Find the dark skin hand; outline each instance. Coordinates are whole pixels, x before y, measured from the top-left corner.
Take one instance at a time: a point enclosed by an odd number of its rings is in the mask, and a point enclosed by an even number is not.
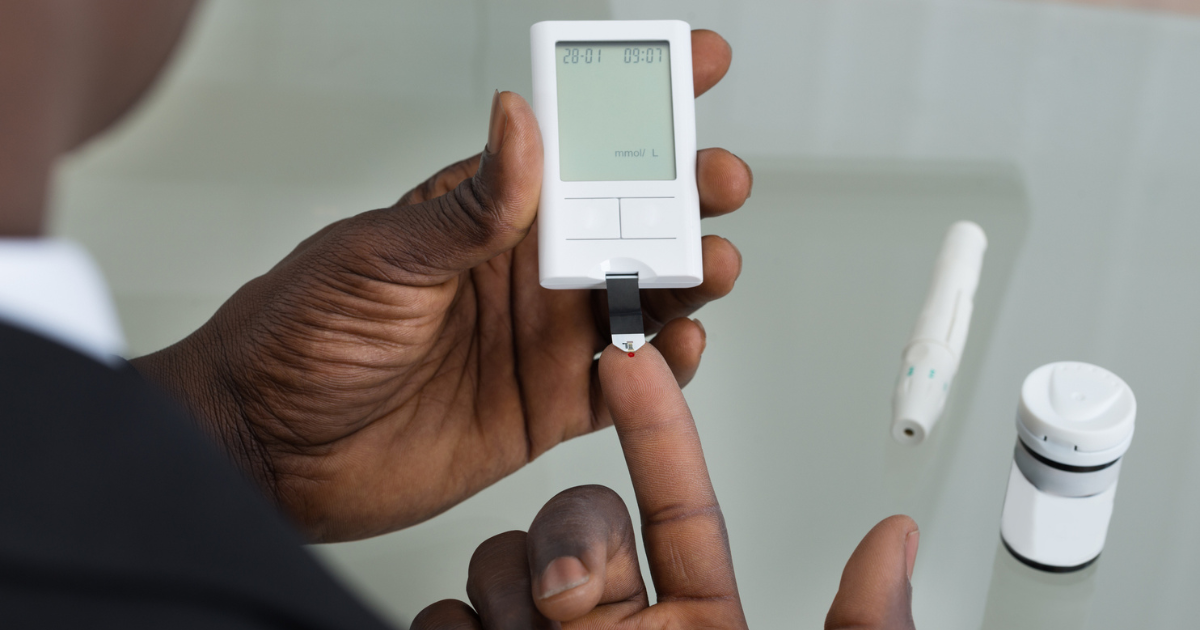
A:
[[[411,624],[412,630],[526,630],[530,628],[635,628],[643,630],[666,628],[747,628],[747,624],[738,593],[724,520],[709,478],[695,425],[672,372],[659,352],[647,347],[631,358],[610,345],[601,358],[601,380],[629,468],[638,503],[648,562],[659,603],[651,605],[639,565],[633,525],[623,500],[614,492],[598,485],[569,489],[550,500],[535,518],[528,532],[515,531],[497,535],[478,546],[468,568],[467,593],[472,605],[454,600],[443,600],[424,609]],[[846,565],[838,593],[826,619],[826,629],[913,629],[910,580],[920,537],[915,523],[904,515],[883,520],[866,535]]]
[[[542,174],[542,142],[532,110],[520,96],[506,92],[494,97],[485,152],[444,169],[390,208],[369,212],[333,224],[311,237],[265,275],[246,284],[203,327],[178,344],[132,362],[140,371],[186,403],[205,427],[314,542],[367,538],[429,519],[521,467],[559,443],[610,425],[613,418],[602,394],[595,354],[609,344],[603,291],[550,291],[539,287],[535,220]],[[686,317],[707,302],[730,293],[741,268],[741,255],[727,240],[711,235],[703,239],[704,284],[690,289],[647,291],[642,295],[647,332],[680,386],[693,377],[706,341],[703,327]],[[698,153],[697,176],[703,217],[736,211],[749,195],[753,178],[746,164],[726,150],[708,149]],[[728,69],[732,53],[724,40],[708,30],[693,32],[694,83],[697,96],[715,85]]]

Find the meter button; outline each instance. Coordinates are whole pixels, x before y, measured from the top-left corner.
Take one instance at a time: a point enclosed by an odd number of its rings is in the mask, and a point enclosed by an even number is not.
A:
[[[681,236],[683,229],[683,220],[680,200],[674,198],[620,198],[621,236],[625,239],[654,239],[677,238]]]
[[[562,201],[563,211],[557,214],[563,224],[562,234],[569,240],[598,239],[621,239],[620,206],[617,198],[599,198],[597,199],[566,199]]]

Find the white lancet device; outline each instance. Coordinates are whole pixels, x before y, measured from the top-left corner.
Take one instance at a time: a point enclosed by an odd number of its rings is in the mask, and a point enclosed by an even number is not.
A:
[[[901,368],[893,398],[892,436],[896,441],[907,444],[918,444],[924,440],[943,412],[952,382],[957,372],[965,345],[973,309],[973,300],[980,276],[987,240],[981,226],[969,221],[960,221],[952,224],[946,234],[925,301],[910,339],[903,352]]]
[[[544,168],[538,219],[540,285],[549,289],[608,289],[613,344],[632,352],[644,343],[638,288],[686,288],[702,283],[699,202],[696,180],[696,143],[690,26],[682,21],[546,21],[531,27],[533,105],[543,138]]]

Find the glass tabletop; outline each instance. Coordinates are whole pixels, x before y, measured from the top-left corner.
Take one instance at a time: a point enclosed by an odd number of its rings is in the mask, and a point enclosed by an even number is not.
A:
[[[335,219],[388,204],[443,165],[480,150],[493,88],[529,93],[528,26],[541,19],[679,18],[722,33],[734,47],[734,65],[723,83],[696,103],[700,146],[727,146],[755,168],[754,194],[743,211],[706,222],[706,232],[730,237],[745,257],[744,273],[732,295],[698,313],[710,338],[699,374],[687,390],[725,515],[747,617],[754,628],[820,627],[847,557],[874,522],[896,512],[914,516],[922,530],[914,581],[914,618],[921,629],[1189,627],[1200,587],[1200,492],[1200,319],[1200,21],[1175,16],[1024,2],[887,1],[631,2],[240,2],[217,0],[204,4],[168,77],[130,121],[61,166],[55,190],[55,232],[77,238],[93,251],[109,277],[134,353],[150,352],[189,333],[243,282],[264,271],[310,233]],[[1014,420],[1020,384],[1031,369],[1058,359],[1094,362],[1125,378],[1137,396],[1142,417],[1123,467],[1107,543],[1098,563],[1076,575],[1046,576],[1016,562],[999,543],[999,522],[1016,434]],[[434,600],[463,597],[467,563],[476,545],[497,532],[526,528],[541,505],[560,490],[587,482],[609,485],[636,507],[616,437],[611,430],[572,441],[432,521],[373,540],[314,548],[350,585],[400,625]],[[901,351],[917,315],[944,230],[960,218],[978,221],[990,238],[963,365],[944,415],[928,440],[916,447],[899,446],[890,437],[890,399]]]

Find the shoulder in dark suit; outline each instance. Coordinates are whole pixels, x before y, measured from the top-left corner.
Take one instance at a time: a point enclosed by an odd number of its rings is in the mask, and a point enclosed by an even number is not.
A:
[[[219,452],[179,408],[131,370],[114,370],[39,336],[0,324],[0,626],[7,628],[301,628],[376,629],[387,627],[343,588],[304,550],[300,537]]]

